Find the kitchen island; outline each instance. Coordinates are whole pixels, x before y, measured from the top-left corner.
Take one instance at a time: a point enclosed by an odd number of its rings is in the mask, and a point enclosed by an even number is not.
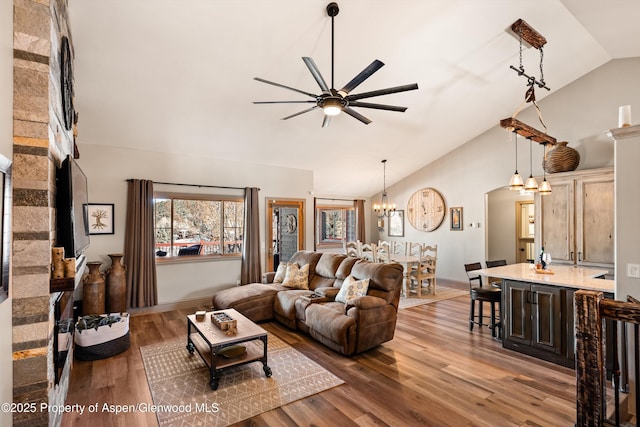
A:
[[[572,368],[575,364],[574,292],[581,289],[605,292],[606,298],[613,298],[616,283],[612,280],[604,279],[607,269],[590,268],[565,265],[552,265],[546,270],[537,272],[533,264],[523,263],[490,268],[475,271],[478,275],[502,279],[502,329],[503,347],[531,355],[538,358]],[[482,282],[489,283],[488,279]]]

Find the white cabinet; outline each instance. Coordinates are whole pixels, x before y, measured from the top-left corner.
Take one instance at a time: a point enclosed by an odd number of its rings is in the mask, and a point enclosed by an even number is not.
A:
[[[544,196],[535,195],[536,210],[536,218],[539,225],[536,229],[536,247],[539,254],[541,245],[552,257],[552,263],[558,263],[613,268],[614,262],[614,181],[613,168],[598,169],[554,174],[546,177],[552,187],[552,193]]]

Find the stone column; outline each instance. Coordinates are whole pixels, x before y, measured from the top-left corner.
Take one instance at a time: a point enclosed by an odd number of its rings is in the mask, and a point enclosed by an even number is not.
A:
[[[53,350],[52,346],[54,326],[53,302],[57,295],[49,292],[51,252],[55,237],[55,169],[65,153],[71,153],[73,138],[60,122],[59,40],[62,34],[67,34],[67,0],[14,0],[14,106],[13,187],[12,305],[13,319],[13,398],[16,403],[36,402],[38,409],[41,403],[56,404],[64,402],[68,386],[68,373],[58,386],[54,384]],[[14,426],[27,425],[58,425],[60,420],[56,414],[38,411],[34,413],[15,413],[13,420]]]

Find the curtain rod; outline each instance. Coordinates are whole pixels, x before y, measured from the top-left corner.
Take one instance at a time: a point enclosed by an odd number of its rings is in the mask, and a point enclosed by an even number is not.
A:
[[[246,187],[221,186],[213,185],[186,184],[182,183],[177,183],[163,182],[153,181],[155,185],[156,184],[167,185],[186,186],[204,188],[212,188],[227,189],[231,189],[244,190]],[[134,181],[132,180],[134,179],[128,179],[125,181],[130,182]],[[258,191],[260,191],[260,188],[258,188]]]
[[[347,199],[335,198],[331,198],[315,197],[316,200],[320,200],[339,201],[346,201],[353,202],[359,199]]]

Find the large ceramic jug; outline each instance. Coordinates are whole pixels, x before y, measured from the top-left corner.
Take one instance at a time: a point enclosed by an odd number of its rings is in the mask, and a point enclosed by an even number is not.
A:
[[[100,262],[87,262],[87,267],[89,268],[89,272],[83,279],[83,301],[82,305],[83,309],[83,315],[98,314],[105,314],[105,278],[103,273],[101,273],[99,269],[102,263]]]
[[[119,313],[126,312],[126,267],[120,263],[124,255],[122,254],[110,254],[108,255],[111,259],[111,266],[108,271],[106,276],[107,282],[107,296],[106,305],[108,313]]]

